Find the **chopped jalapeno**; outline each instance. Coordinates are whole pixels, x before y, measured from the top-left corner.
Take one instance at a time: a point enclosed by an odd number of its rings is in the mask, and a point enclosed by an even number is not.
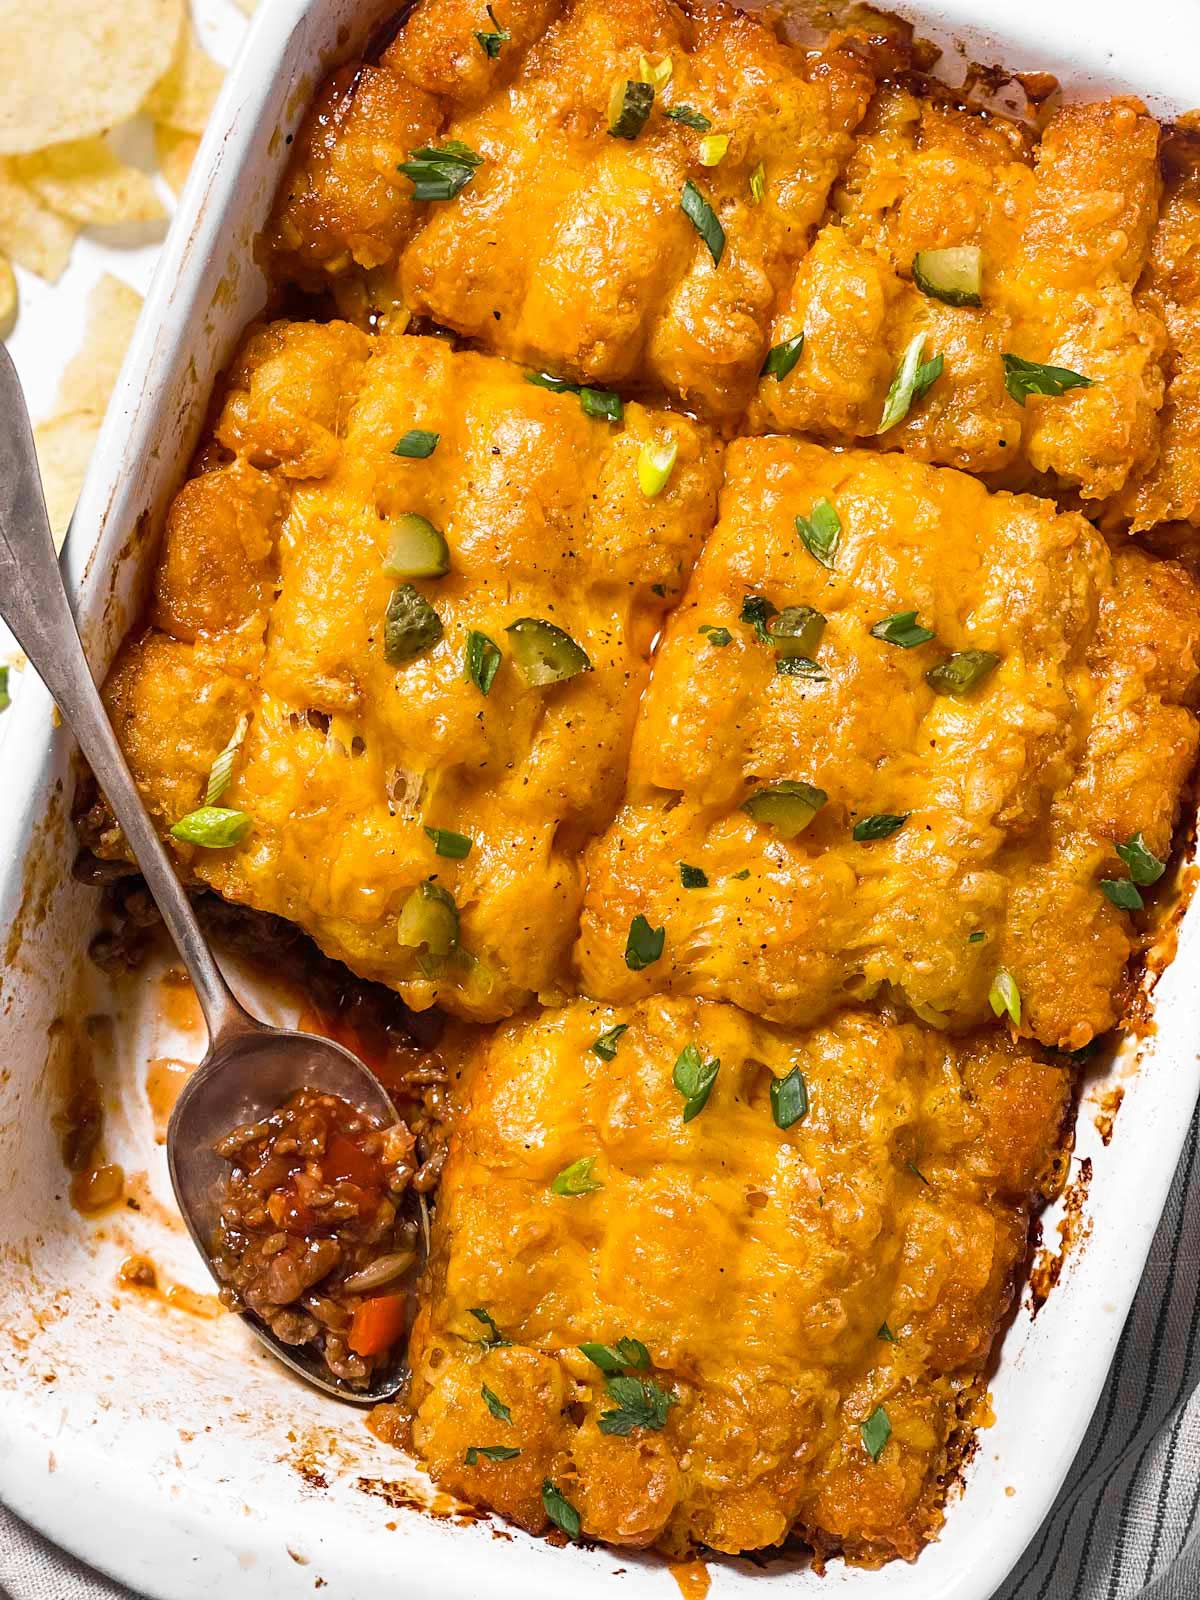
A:
[[[969,694],[983,682],[998,666],[1001,658],[993,652],[972,649],[952,654],[948,659],[925,672],[925,679],[934,692],[943,695],[959,697]]]
[[[806,783],[787,780],[758,789],[740,807],[757,822],[771,826],[782,838],[789,840],[795,837],[808,826],[827,800],[827,792]]]
[[[251,817],[243,812],[210,805],[205,805],[185,815],[170,830],[173,837],[182,842],[205,848],[229,848],[241,842],[248,835],[253,825]]]
[[[570,635],[545,619],[522,617],[506,627],[513,660],[527,685],[534,687],[544,687],[592,670],[590,659]]]
[[[678,442],[672,438],[665,443],[646,441],[641,447],[637,467],[639,485],[644,496],[650,500],[662,492],[670,478],[678,456]]]
[[[413,948],[424,947],[434,960],[441,960],[457,948],[459,935],[459,917],[455,902],[451,894],[432,879],[427,879],[417,886],[406,899],[397,924],[397,939],[399,944]]]
[[[616,83],[611,93],[608,111],[609,119],[608,132],[610,136],[631,141],[635,140],[643,128],[650,114],[655,95],[654,86],[648,82],[630,80]]]
[[[827,620],[823,614],[809,606],[786,606],[771,622],[768,633],[777,655],[782,658],[811,657],[819,645]]]
[[[679,862],[682,887],[687,889],[707,887],[709,881],[706,873],[702,868],[682,862]]]
[[[726,238],[722,225],[710,203],[690,179],[684,184],[681,196],[681,208],[703,240],[709,251],[715,266],[719,266],[724,250]]]
[[[394,665],[402,664],[439,641],[443,634],[443,625],[437,613],[410,583],[395,588],[388,605],[384,626],[384,654],[387,661]]]
[[[760,376],[770,376],[781,382],[793,370],[800,358],[804,344],[805,333],[800,333],[772,347],[769,352],[760,371]]]
[[[758,638],[765,644],[771,643],[768,625],[771,619],[779,613],[777,608],[767,597],[756,595],[746,595],[743,600],[739,620],[753,628]]]
[[[925,295],[956,307],[977,306],[981,304],[981,270],[982,252],[978,246],[957,246],[918,252],[913,258],[912,273],[914,284]]]
[[[1008,353],[1002,356],[1006,392],[1023,407],[1028,396],[1059,396],[1073,389],[1093,386],[1096,381],[1069,369],[1030,361]]]
[[[390,576],[402,578],[430,578],[444,576],[450,569],[449,549],[443,534],[426,519],[414,513],[404,513],[390,525],[390,550],[383,570]]]

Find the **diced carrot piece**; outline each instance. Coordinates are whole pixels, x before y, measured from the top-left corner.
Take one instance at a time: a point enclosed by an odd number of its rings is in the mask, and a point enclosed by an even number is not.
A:
[[[360,1304],[355,1311],[347,1343],[352,1352],[363,1357],[378,1355],[392,1346],[404,1332],[406,1320],[405,1296],[400,1295],[387,1295],[373,1298]]]

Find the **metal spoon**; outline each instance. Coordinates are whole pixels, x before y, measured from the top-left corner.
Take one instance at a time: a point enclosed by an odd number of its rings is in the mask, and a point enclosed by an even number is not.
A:
[[[209,1050],[179,1097],[168,1127],[167,1156],[175,1197],[193,1240],[210,1268],[221,1183],[229,1168],[213,1148],[233,1128],[265,1118],[295,1091],[307,1086],[343,1097],[383,1126],[397,1121],[396,1109],[375,1075],[351,1053],[325,1038],[268,1026],[248,1014],[226,984],[168,856],[151,823],[110,724],[86,660],[54,552],[30,424],[20,384],[8,354],[0,346],[0,612],[55,701],[108,800],[196,989],[208,1028]],[[333,1378],[308,1346],[284,1346],[252,1312],[242,1318],[273,1355],[317,1388],[341,1400],[371,1405],[394,1395],[406,1375],[402,1362],[377,1379],[370,1391],[355,1390]]]

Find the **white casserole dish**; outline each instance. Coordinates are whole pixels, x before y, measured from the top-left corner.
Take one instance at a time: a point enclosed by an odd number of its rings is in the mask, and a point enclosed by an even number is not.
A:
[[[118,1263],[134,1250],[152,1257],[164,1279],[210,1288],[174,1214],[143,1078],[150,1056],[199,1057],[197,1038],[172,1039],[155,1011],[152,983],[115,1020],[112,1047],[98,1067],[108,1107],[107,1155],[144,1179],[140,1210],[88,1222],[71,1209],[52,1119],[63,1050],[84,1037],[83,1017],[114,1005],[84,957],[96,910],[96,893],[71,881],[71,745],[40,686],[30,683],[14,710],[5,746],[9,774],[0,826],[0,1234],[0,1498],[58,1543],[157,1600],[307,1598],[322,1579],[323,1600],[361,1600],[385,1579],[416,1600],[487,1594],[490,1600],[540,1600],[568,1589],[579,1600],[680,1593],[666,1564],[601,1549],[561,1550],[485,1522],[432,1517],[402,1502],[429,1497],[412,1467],[370,1437],[355,1414],[316,1397],[270,1363],[233,1319],[207,1321],[116,1288]],[[1197,1095],[1200,994],[1189,976],[1200,957],[1200,908],[1193,907],[1181,927],[1178,957],[1154,992],[1155,1027],[1138,1059],[1133,1045],[1087,1081],[1075,1155],[1093,1162],[1085,1239],[1036,1321],[1024,1303],[1005,1338],[992,1385],[997,1424],[983,1433],[941,1537],[914,1564],[865,1573],[835,1564],[819,1579],[799,1561],[712,1563],[713,1594],[723,1600],[769,1583],[783,1596],[880,1600],[987,1600],[1014,1564],[1052,1502],[1090,1419],[1143,1266]],[[265,293],[251,254],[296,126],[316,82],[334,59],[352,54],[387,6],[358,0],[271,0],[261,8],[219,105],[168,240],[76,514],[65,563],[98,674],[136,612],[161,512],[187,465],[214,377]],[[1057,73],[1073,98],[1131,89],[1167,116],[1200,99],[1188,65],[1200,57],[1200,10],[1143,0],[1131,40],[1128,8],[1111,0],[1009,0],[999,35],[982,0],[941,0],[913,18],[945,49],[948,76],[968,58]],[[1118,1082],[1126,1093],[1108,1145],[1093,1127],[1095,1103]]]

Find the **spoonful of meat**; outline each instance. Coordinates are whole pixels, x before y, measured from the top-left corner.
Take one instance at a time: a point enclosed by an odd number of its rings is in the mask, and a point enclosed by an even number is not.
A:
[[[412,1283],[423,1251],[409,1178],[412,1137],[376,1076],[350,1052],[323,1038],[266,1025],[249,1014],[229,989],[134,783],[88,667],[55,556],[27,411],[11,358],[0,351],[0,612],[54,699],[108,801],[194,984],[208,1028],[210,1048],[177,1101],[168,1129],[167,1155],[174,1192],[189,1232],[222,1288],[222,1296],[275,1356],[313,1385],[341,1400],[373,1404],[393,1396],[405,1378],[404,1338],[411,1315]]]

